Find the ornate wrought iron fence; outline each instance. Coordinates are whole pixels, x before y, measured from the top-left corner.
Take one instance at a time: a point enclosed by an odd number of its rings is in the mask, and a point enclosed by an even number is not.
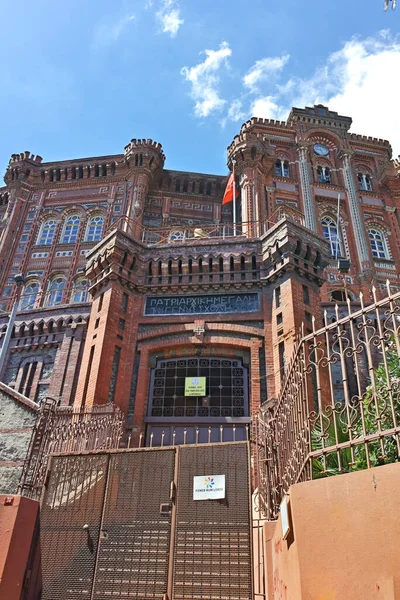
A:
[[[324,312],[324,327],[316,331],[314,319],[311,334],[303,330],[287,370],[279,398],[275,405],[264,403],[256,420],[256,444],[260,510],[270,519],[276,518],[281,500],[292,484],[303,481],[375,466],[399,460],[400,454],[400,292],[392,293],[388,282],[386,299],[378,300],[376,289],[372,288],[373,302],[367,306],[361,293],[358,302],[339,303],[332,314]]]
[[[94,406],[83,410],[76,409],[71,406],[59,407],[54,400],[48,398],[42,405],[35,424],[22,473],[18,493],[39,500],[44,482],[50,453],[78,452],[119,447],[122,431],[123,416],[119,408],[113,405]]]
[[[201,224],[190,226],[178,225],[172,225],[155,227],[143,226],[126,216],[122,216],[107,229],[106,235],[116,229],[124,231],[140,240],[147,246],[183,243],[193,240],[222,240],[233,237],[237,238],[244,237],[248,238],[261,236],[280,221],[286,218],[304,226],[304,214],[293,207],[279,206],[272,214],[269,219],[258,221],[241,222],[236,224],[229,222],[223,223]]]

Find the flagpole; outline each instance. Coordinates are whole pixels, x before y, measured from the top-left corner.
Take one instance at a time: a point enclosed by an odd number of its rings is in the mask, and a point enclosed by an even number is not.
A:
[[[236,190],[235,171],[235,167],[236,161],[232,159],[233,169],[233,222],[234,236],[236,236]]]

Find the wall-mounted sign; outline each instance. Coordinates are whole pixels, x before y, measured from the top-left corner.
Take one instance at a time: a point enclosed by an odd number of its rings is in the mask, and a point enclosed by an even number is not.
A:
[[[284,496],[280,506],[280,514],[282,533],[282,539],[286,539],[290,531],[289,510],[289,501],[288,496]]]
[[[193,481],[193,500],[223,499],[225,498],[225,475],[206,475],[204,476],[194,476]]]
[[[185,377],[185,396],[206,396],[206,377]]]
[[[256,292],[247,294],[205,295],[196,295],[165,297],[146,297],[145,316],[171,315],[196,314],[217,314],[242,313],[255,312],[259,311],[259,296]]]

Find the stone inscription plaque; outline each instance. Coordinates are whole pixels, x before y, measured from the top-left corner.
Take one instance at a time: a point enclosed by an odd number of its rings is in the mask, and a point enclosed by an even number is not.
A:
[[[172,315],[207,314],[219,314],[246,313],[259,311],[259,297],[257,293],[249,293],[247,294],[207,295],[200,295],[169,297],[149,297],[146,299],[145,312],[145,316]]]

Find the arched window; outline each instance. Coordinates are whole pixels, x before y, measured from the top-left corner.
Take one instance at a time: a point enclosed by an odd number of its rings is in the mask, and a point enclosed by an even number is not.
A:
[[[56,227],[56,220],[52,219],[45,222],[42,226],[37,240],[37,244],[42,245],[50,245],[53,243]]]
[[[65,278],[61,276],[57,276],[49,282],[47,297],[47,303],[46,301],[47,306],[54,306],[58,304],[62,303],[63,296],[63,292],[65,287]]]
[[[345,302],[347,299],[347,295],[345,290],[333,290],[330,295],[332,300],[334,301]]]
[[[23,293],[21,297],[21,301],[20,310],[33,310],[35,303],[40,287],[39,282],[35,281],[32,281],[25,286]]]
[[[363,173],[359,172],[357,176],[359,185],[359,189],[363,191],[372,191],[372,187],[370,175]]]
[[[288,161],[287,161],[279,159],[276,162],[276,175],[282,177],[289,177],[289,173],[290,173],[289,169],[289,165]]]
[[[383,232],[377,229],[369,229],[368,232],[372,253],[374,258],[386,259],[390,259],[388,248],[387,241],[385,236]]]
[[[68,218],[66,222],[64,231],[61,243],[76,243],[78,236],[79,227],[80,223],[80,217],[75,215]]]
[[[86,241],[100,241],[102,237],[103,228],[104,224],[104,217],[100,215],[91,218],[88,224],[86,234]]]
[[[321,166],[319,165],[317,168],[317,174],[318,182],[330,184],[331,182],[331,173],[329,167]]]
[[[88,296],[88,281],[84,278],[80,278],[75,281],[71,301],[74,303],[87,302]]]
[[[336,257],[342,257],[342,250],[341,246],[340,235],[338,235],[337,225],[335,221],[330,217],[324,217],[322,220],[322,225],[323,235],[325,239],[329,242],[330,246],[330,250],[331,256]]]

